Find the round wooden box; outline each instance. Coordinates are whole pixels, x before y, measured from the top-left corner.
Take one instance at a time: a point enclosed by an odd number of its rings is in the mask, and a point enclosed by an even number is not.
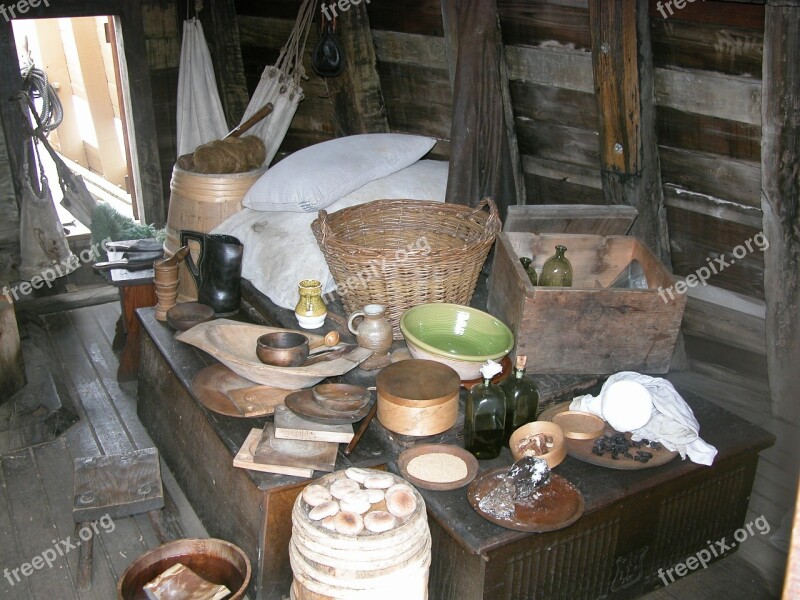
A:
[[[411,436],[428,436],[443,432],[455,425],[457,419],[460,379],[455,370],[443,364],[429,360],[413,359],[398,362],[388,366],[381,371],[376,378],[377,396],[377,417],[384,427],[396,433]]]

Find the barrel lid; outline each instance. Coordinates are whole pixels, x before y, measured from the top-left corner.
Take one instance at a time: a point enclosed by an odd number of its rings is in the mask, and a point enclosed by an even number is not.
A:
[[[410,359],[391,364],[380,371],[376,379],[377,392],[379,396],[405,404],[409,401],[416,403],[420,406],[428,406],[447,401],[458,395],[461,383],[460,378],[455,370],[448,366],[435,361],[420,359]]]

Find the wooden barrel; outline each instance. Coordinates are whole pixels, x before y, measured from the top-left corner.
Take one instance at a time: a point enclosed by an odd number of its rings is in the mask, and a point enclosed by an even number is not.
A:
[[[265,168],[238,174],[205,174],[186,171],[175,165],[170,184],[171,192],[166,229],[165,253],[170,257],[180,246],[180,230],[189,230],[207,233],[228,218],[242,209],[241,202],[247,192],[259,177],[265,172]],[[178,302],[197,300],[197,290],[186,265],[181,263],[179,270]],[[199,258],[199,246],[194,242],[190,242],[190,247],[195,263]]]
[[[417,505],[415,511],[389,532],[373,533],[365,530],[357,536],[349,536],[325,529],[320,524],[308,518],[309,507],[299,495],[296,501],[292,513],[293,528],[289,551],[294,578],[290,598],[297,600],[426,600],[431,553],[431,540],[424,500],[414,489]],[[327,487],[336,479],[346,477],[342,471],[325,476],[317,482]],[[393,476],[398,483],[405,482],[400,477]],[[382,503],[373,507],[385,510]]]

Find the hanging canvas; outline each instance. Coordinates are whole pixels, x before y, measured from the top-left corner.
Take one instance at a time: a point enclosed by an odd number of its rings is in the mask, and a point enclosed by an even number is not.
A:
[[[260,137],[266,146],[266,165],[271,162],[283,140],[300,102],[303,98],[303,90],[299,82],[306,77],[303,62],[305,47],[316,7],[316,0],[304,0],[287,44],[282,48],[276,64],[266,68],[242,118],[243,123],[247,120],[267,103],[272,103],[274,107],[269,117],[254,126],[248,133]]]
[[[224,137],[228,129],[218,91],[210,55],[201,23],[194,18],[184,21],[177,96],[177,142],[178,156],[191,153],[200,145]]]

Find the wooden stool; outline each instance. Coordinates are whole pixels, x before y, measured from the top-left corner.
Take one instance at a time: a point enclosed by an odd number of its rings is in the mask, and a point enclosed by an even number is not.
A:
[[[104,518],[117,519],[147,512],[161,541],[165,531],[161,516],[161,510],[165,505],[158,452],[155,447],[119,455],[108,455],[74,459],[74,481],[73,516],[76,538],[80,540],[78,566],[77,586],[79,591],[88,591],[92,585],[92,568],[93,540],[97,530],[95,522]],[[81,534],[85,528],[91,530],[87,540]]]

